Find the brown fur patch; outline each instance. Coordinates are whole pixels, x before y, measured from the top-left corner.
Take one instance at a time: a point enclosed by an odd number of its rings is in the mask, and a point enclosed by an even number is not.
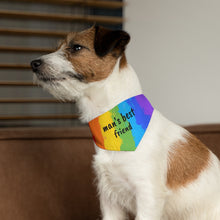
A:
[[[93,27],[89,29],[81,32],[71,33],[68,35],[66,40],[64,49],[67,55],[68,59],[72,64],[75,70],[78,74],[82,75],[85,81],[88,82],[98,81],[104,79],[109,76],[110,73],[112,72],[115,65],[117,61],[118,57],[115,56],[114,53],[110,53],[106,55],[103,57],[99,57],[96,53],[94,48],[95,32],[95,27]],[[83,48],[82,50],[75,53],[66,52],[65,48],[69,48],[70,44],[78,44],[84,47]],[[125,66],[126,60],[125,55],[123,55],[121,66]]]
[[[127,65],[127,60],[124,52],[123,54],[120,61],[120,69],[122,69],[126,67]]]
[[[172,147],[172,150],[169,152],[168,159],[167,185],[169,188],[176,189],[185,186],[198,178],[199,174],[208,166],[209,161],[210,153],[207,147],[202,143],[194,136],[190,134],[186,136],[186,141],[179,141],[175,143]]]

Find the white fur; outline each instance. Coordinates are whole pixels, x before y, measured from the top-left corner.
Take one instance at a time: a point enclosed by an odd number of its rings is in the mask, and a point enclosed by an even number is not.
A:
[[[161,219],[166,220],[215,220],[220,219],[220,173],[219,160],[211,152],[211,158],[209,167],[199,177],[196,181],[176,191],[167,188],[166,181],[168,153],[173,143],[184,139],[184,135],[187,131],[164,118],[156,109],[154,112],[150,124],[140,144],[135,152],[110,152],[96,147],[97,153],[94,159],[94,167],[97,173],[99,193],[100,195],[102,212],[105,220],[116,219],[114,220],[124,219],[124,211],[128,211],[136,215],[136,220],[157,220]],[[87,103],[86,111],[95,107],[100,106],[97,110],[98,114],[102,113],[116,105],[123,100],[127,98],[141,93],[140,85],[132,68],[129,65],[128,68],[123,70],[119,74],[119,70],[114,70],[113,74],[105,81],[107,88],[104,86],[101,94],[104,98],[111,96],[112,102],[102,100],[100,104],[98,99],[97,103]],[[107,105],[108,109],[103,108]],[[94,113],[93,117],[98,116]],[[88,111],[83,113],[87,115]]]
[[[76,72],[73,67],[71,63],[66,58],[63,51],[63,50],[62,46],[59,50],[53,53],[46,55],[42,56],[40,59],[44,61],[45,66],[43,72],[45,75],[57,78],[59,79],[66,78],[66,80],[60,80],[53,82],[46,82],[46,83],[40,80],[34,75],[34,81],[39,84],[43,86],[43,88],[47,90],[54,96],[58,99],[63,100],[75,101],[79,99],[82,95],[81,92],[86,86],[85,84],[81,83],[80,83],[76,80],[74,80],[66,74],[64,74],[70,72],[68,73],[76,74]]]
[[[171,122],[165,118],[156,110],[154,110],[150,124],[145,134],[136,151],[130,152],[119,152],[103,150],[96,146],[96,154],[94,158],[93,166],[96,172],[103,220],[122,220],[126,219],[126,213],[131,212],[136,216],[135,220],[220,220],[220,173],[219,160],[211,152],[211,158],[208,168],[200,175],[198,179],[184,187],[176,190],[169,189],[166,184],[167,176],[168,153],[173,143],[179,140],[183,140],[187,131]],[[105,79],[101,81],[89,83],[84,83],[71,78],[66,81],[63,81],[53,84],[40,83],[55,96],[63,99],[76,100],[81,113],[81,118],[83,122],[88,122],[99,115],[109,110],[122,101],[128,98],[142,93],[141,86],[134,71],[130,65],[120,70],[118,61],[111,75]],[[58,78],[62,72],[67,71],[74,72],[74,68],[59,52],[43,57],[44,61],[53,69],[51,70]]]

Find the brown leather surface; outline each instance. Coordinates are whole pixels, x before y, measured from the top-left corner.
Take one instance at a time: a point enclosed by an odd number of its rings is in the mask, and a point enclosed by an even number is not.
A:
[[[11,140],[6,136],[5,130],[0,131],[1,135],[0,142],[0,220],[73,220],[77,219],[94,220],[99,216],[99,206],[94,185],[94,178],[92,174],[91,163],[94,150],[91,140],[91,136],[85,138],[86,129],[83,134],[78,134],[80,131],[75,129],[67,131],[57,134],[58,130],[52,130],[46,133],[42,130],[32,129],[21,129],[16,135],[16,129],[8,129]],[[21,131],[26,132],[26,134],[22,133]],[[63,132],[61,128],[59,132]],[[70,136],[72,131],[72,139]],[[3,132],[5,139],[3,138]]]
[[[79,128],[4,128],[0,129],[0,220],[93,220],[100,219],[99,203],[96,194],[94,179],[91,166],[94,150],[90,133],[88,127],[83,127]],[[214,152],[220,157],[220,125],[202,125],[188,127],[186,128],[197,136]]]

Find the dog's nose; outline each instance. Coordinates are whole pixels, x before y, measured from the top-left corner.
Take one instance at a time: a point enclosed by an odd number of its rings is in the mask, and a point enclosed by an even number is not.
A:
[[[37,72],[38,71],[40,66],[41,66],[42,62],[42,60],[38,59],[37,60],[33,60],[31,63],[32,70],[35,72]]]

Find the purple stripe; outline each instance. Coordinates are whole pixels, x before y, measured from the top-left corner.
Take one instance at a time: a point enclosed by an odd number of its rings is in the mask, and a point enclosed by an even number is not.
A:
[[[150,115],[151,117],[153,110],[153,108],[150,103],[144,95],[139,95],[135,97],[136,100],[138,104],[141,108],[142,109],[144,110],[144,114],[146,115]]]

